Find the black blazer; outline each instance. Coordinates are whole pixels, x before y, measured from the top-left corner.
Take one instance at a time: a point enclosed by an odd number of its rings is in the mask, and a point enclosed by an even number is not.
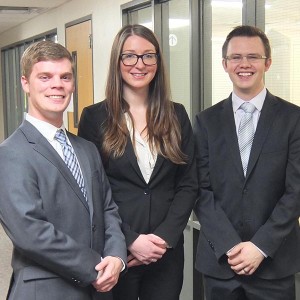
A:
[[[119,212],[123,222],[123,229],[126,239],[127,245],[129,245],[141,234],[153,233],[164,239],[170,246],[175,247],[179,240],[186,225],[196,199],[198,190],[197,174],[194,153],[194,143],[192,130],[189,119],[183,105],[174,103],[176,113],[180,122],[182,133],[182,150],[188,157],[188,162],[184,165],[177,165],[159,155],[151,177],[148,184],[145,181],[139,168],[130,137],[128,139],[124,155],[117,159],[110,157],[107,164],[105,163],[106,172],[110,182],[113,194],[113,197],[119,208]],[[88,107],[83,110],[80,121],[78,134],[82,137],[95,143],[101,154],[101,147],[103,135],[102,126],[107,117],[106,100]]]
[[[197,166],[200,185],[200,198],[196,205],[195,210],[201,225],[198,247],[196,267],[202,273],[219,278],[229,278],[235,275],[228,265],[225,253],[240,241],[251,241],[268,256],[254,273],[258,276],[267,279],[280,278],[297,273],[300,269],[300,232],[298,220],[300,212],[300,108],[279,98],[272,95],[268,92],[261,113],[251,150],[246,179],[243,174],[233,113],[231,96],[225,100],[198,114],[195,121],[195,134],[198,151]]]

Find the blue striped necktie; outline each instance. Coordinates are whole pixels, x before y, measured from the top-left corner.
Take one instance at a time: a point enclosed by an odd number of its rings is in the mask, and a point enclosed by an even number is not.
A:
[[[81,172],[78,161],[73,148],[71,144],[67,141],[66,135],[62,129],[58,129],[55,135],[55,138],[60,144],[61,145],[64,157],[64,160],[67,166],[70,170],[72,174],[77,182],[86,200],[87,200],[87,194],[84,183],[84,179],[81,173]]]
[[[244,176],[246,176],[248,163],[250,154],[255,131],[254,129],[253,118],[253,112],[254,112],[256,108],[255,107],[252,103],[246,102],[239,107],[245,112],[241,120],[238,131],[238,140],[241,158],[244,174]]]

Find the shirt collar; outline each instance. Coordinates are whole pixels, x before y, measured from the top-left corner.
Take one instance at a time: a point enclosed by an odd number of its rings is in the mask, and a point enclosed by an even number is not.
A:
[[[233,110],[235,114],[236,112],[244,102],[251,102],[256,108],[259,112],[261,112],[263,105],[264,101],[266,97],[267,91],[265,87],[260,93],[250,100],[249,101],[245,101],[237,96],[233,91],[232,94],[232,100]]]
[[[63,125],[59,128],[56,127],[49,123],[38,119],[32,116],[27,113],[25,116],[25,119],[29,122],[35,127],[36,127],[39,132],[49,141],[53,141],[56,133],[58,129],[62,129],[66,134],[66,131],[64,125]]]

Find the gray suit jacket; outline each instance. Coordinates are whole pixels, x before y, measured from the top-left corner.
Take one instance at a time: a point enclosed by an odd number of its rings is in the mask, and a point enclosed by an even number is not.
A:
[[[90,284],[98,277],[94,267],[100,262],[101,258],[108,255],[117,256],[126,261],[126,248],[123,234],[120,229],[120,220],[116,204],[112,201],[111,190],[107,179],[96,147],[91,143],[81,138],[68,134],[81,166],[87,191],[88,203],[80,190],[76,181],[62,159],[48,142],[33,125],[25,120],[22,125],[6,140],[0,146],[0,176],[1,180],[0,191],[0,217],[3,227],[14,245],[12,264],[14,274],[9,299],[77,300],[100,299],[108,299],[105,295],[96,292]]]
[[[300,213],[300,108],[279,98],[274,96],[268,92],[261,113],[254,139],[249,160],[246,179],[243,174],[233,113],[231,97],[196,115],[195,130],[196,142],[198,150],[198,171],[200,183],[200,197],[195,208],[196,213],[201,224],[196,264],[196,268],[201,272],[207,275],[225,279],[235,276],[227,262],[226,252],[241,241],[251,241],[268,256],[255,272],[256,276],[266,279],[282,278],[294,274],[300,270],[300,230],[298,220]]]

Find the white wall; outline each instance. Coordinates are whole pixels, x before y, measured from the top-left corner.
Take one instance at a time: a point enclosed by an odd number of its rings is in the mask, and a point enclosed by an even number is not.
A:
[[[57,28],[58,42],[65,45],[65,24],[92,14],[93,48],[93,61],[94,83],[94,98],[96,103],[104,98],[104,90],[109,59],[112,42],[115,35],[121,26],[121,14],[120,5],[129,2],[129,0],[115,0],[111,1],[103,0],[73,0],[57,8],[47,12],[0,35],[0,48],[2,48],[15,43]],[[0,93],[0,142],[4,139],[3,111],[3,104],[2,93]],[[2,75],[0,72],[0,89],[2,90]]]

